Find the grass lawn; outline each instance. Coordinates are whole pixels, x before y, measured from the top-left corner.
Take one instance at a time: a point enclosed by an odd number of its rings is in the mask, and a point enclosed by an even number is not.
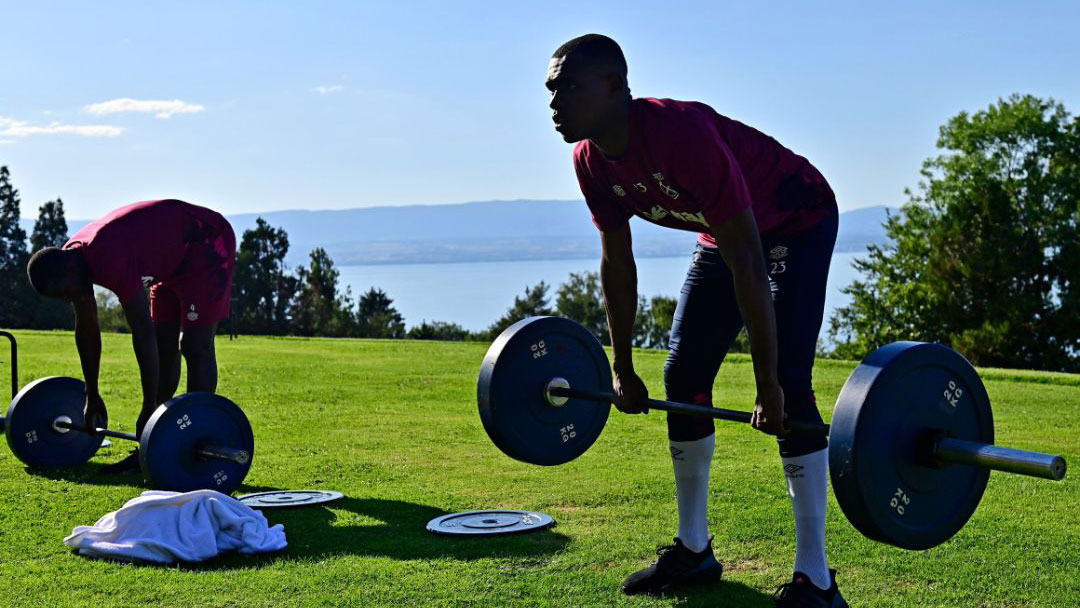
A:
[[[623,597],[617,587],[627,574],[649,563],[657,546],[669,543],[676,530],[674,490],[663,415],[612,416],[604,435],[586,455],[565,466],[549,468],[529,466],[504,457],[487,439],[476,411],[475,382],[486,344],[244,337],[219,341],[220,391],[244,407],[257,435],[254,463],[243,492],[279,489],[323,488],[342,491],[348,498],[327,506],[266,513],[272,523],[284,523],[290,547],[276,554],[225,557],[200,565],[154,567],[91,560],[72,554],[61,542],[74,526],[93,522],[145,489],[134,477],[122,482],[94,474],[96,465],[125,455],[131,444],[118,440],[86,466],[61,471],[30,471],[0,446],[0,606],[559,606],[771,606],[770,590],[790,578],[794,554],[794,525],[774,441],[741,424],[718,423],[709,515],[717,554],[725,566],[725,582],[713,588],[657,598]],[[926,606],[959,607],[1080,606],[1080,471],[1060,483],[993,472],[983,503],[965,529],[947,544],[925,552],[908,552],[866,540],[847,523],[832,497],[828,518],[829,557],[851,606]],[[1061,453],[1075,467],[1080,465],[1080,376],[982,369],[995,409],[998,444]],[[457,539],[431,535],[423,528],[429,519],[448,512],[497,507],[532,509],[552,514],[559,523],[553,530],[518,537]],[[132,430],[139,397],[137,372],[127,335],[105,335],[101,383],[114,429]],[[72,337],[68,333],[19,331],[21,384],[43,375],[80,375]],[[731,356],[716,383],[716,404],[749,409],[753,388],[749,358]],[[854,362],[819,361],[815,381],[819,402],[830,409]],[[655,395],[662,395],[663,352],[641,351],[636,364]]]

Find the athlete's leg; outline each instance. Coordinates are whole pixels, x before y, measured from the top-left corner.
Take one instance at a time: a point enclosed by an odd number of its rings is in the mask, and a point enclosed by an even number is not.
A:
[[[812,371],[823,314],[828,273],[836,231],[836,215],[832,214],[816,227],[792,237],[768,242],[765,249],[773,282],[778,342],[778,376],[785,395],[785,410],[789,420],[821,423],[812,386]],[[793,434],[777,440],[795,517],[796,547],[795,570],[806,575],[817,588],[828,589],[833,585],[825,554],[825,513],[827,501],[827,438],[823,435]]]
[[[180,349],[187,364],[187,392],[203,391],[208,392],[215,392],[217,385],[217,369],[215,343],[217,323],[213,322],[205,325],[191,326],[184,327],[181,338]]]

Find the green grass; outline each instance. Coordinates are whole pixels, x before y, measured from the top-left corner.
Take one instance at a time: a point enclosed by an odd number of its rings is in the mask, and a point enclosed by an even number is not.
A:
[[[220,391],[244,407],[256,432],[256,456],[244,490],[323,488],[344,492],[348,498],[328,506],[266,513],[272,523],[284,523],[290,546],[278,554],[224,557],[201,565],[153,567],[92,560],[73,555],[61,542],[75,525],[89,524],[146,488],[134,481],[122,482],[95,475],[93,464],[65,471],[29,472],[5,447],[0,448],[0,606],[442,606],[771,606],[770,590],[790,577],[794,552],[793,523],[774,441],[739,424],[718,424],[709,516],[726,581],[716,588],[658,598],[624,597],[616,589],[625,575],[646,564],[675,531],[674,489],[662,415],[613,416],[600,440],[585,456],[563,467],[533,467],[506,458],[487,440],[475,408],[475,380],[486,344],[403,341],[244,338],[219,341]],[[1080,492],[1075,473],[1061,483],[994,473],[981,506],[965,529],[947,544],[925,552],[908,552],[866,540],[847,523],[832,497],[828,518],[829,557],[852,606],[1080,606]],[[1080,375],[984,370],[995,409],[998,443],[1059,453],[1080,465]],[[559,523],[553,530],[519,537],[455,539],[430,535],[423,527],[429,519],[448,512],[494,507],[535,509],[552,514]],[[101,383],[115,429],[131,430],[139,397],[136,370],[127,336],[105,335]],[[72,337],[66,333],[20,332],[21,383],[46,375],[79,375]],[[731,356],[715,384],[717,403],[748,410],[753,390],[749,358]],[[820,403],[828,409],[855,363],[820,360],[815,378]],[[654,394],[662,394],[663,352],[642,351],[637,364]],[[130,448],[119,440],[92,462],[114,461]]]

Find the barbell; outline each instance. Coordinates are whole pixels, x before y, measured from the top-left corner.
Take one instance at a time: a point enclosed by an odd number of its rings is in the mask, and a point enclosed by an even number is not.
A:
[[[37,468],[72,466],[86,463],[96,454],[106,436],[139,442],[140,469],[154,488],[182,492],[200,489],[212,489],[228,494],[239,487],[250,469],[254,446],[254,437],[249,421],[237,405],[225,397],[210,393],[194,392],[178,396],[159,406],[150,417],[141,436],[102,428],[92,435],[84,427],[83,412],[86,396],[85,383],[75,378],[55,376],[38,379],[18,390],[17,344],[13,335],[5,331],[0,331],[11,343],[12,401],[0,423],[12,452],[26,465]]]
[[[841,390],[830,425],[789,422],[791,432],[828,434],[830,478],[839,506],[857,530],[869,538],[906,549],[928,549],[947,541],[965,525],[983,496],[991,470],[1059,480],[1066,475],[1066,463],[1062,456],[994,445],[994,428],[989,397],[976,371],[962,355],[940,344],[898,341],[874,352],[858,365]],[[478,384],[478,405],[483,426],[495,445],[510,457],[536,465],[558,465],[579,457],[597,440],[608,419],[612,399],[610,366],[602,345],[584,326],[561,317],[531,317],[511,325],[492,343],[482,363]],[[751,413],[691,404],[650,399],[644,404],[650,409],[750,423]]]

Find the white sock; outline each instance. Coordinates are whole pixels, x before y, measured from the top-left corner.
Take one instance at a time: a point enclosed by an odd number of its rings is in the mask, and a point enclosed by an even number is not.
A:
[[[782,459],[795,518],[797,547],[794,570],[806,575],[814,585],[822,589],[829,589],[832,584],[825,553],[825,520],[827,488],[827,449],[802,456]]]
[[[711,434],[705,438],[694,441],[670,441],[670,448],[674,469],[676,485],[678,510],[678,537],[686,548],[695,552],[702,552],[708,545],[709,540],[707,514],[709,471],[715,445],[715,435]]]

